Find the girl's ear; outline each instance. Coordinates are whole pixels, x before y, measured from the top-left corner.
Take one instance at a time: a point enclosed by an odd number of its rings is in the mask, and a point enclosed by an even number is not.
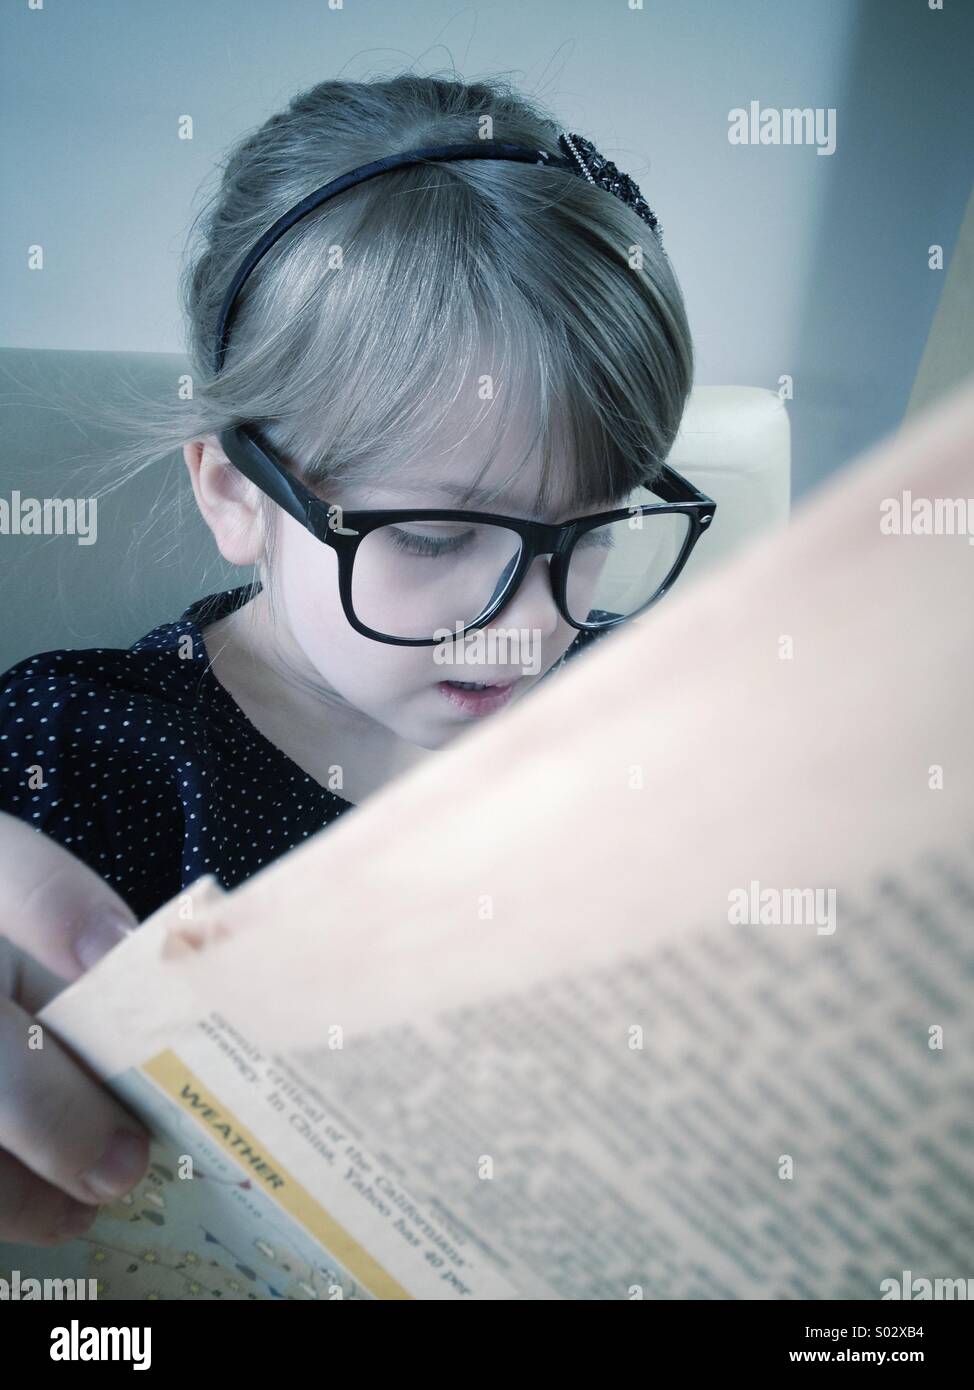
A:
[[[215,436],[208,436],[184,445],[183,452],[198,506],[214,537],[221,554],[230,563],[242,566],[251,566],[259,561],[262,549],[259,490],[235,469],[222,450]]]

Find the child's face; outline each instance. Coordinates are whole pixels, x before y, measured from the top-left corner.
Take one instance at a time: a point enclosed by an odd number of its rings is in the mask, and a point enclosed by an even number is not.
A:
[[[274,581],[280,610],[286,615],[288,647],[296,646],[313,671],[342,702],[406,740],[430,750],[446,746],[461,730],[522,697],[565,652],[578,633],[559,614],[551,592],[547,557],[538,557],[511,601],[484,631],[478,651],[471,642],[442,644],[437,662],[435,646],[409,647],[380,642],[358,633],[347,621],[339,598],[337,553],[278,508]],[[475,479],[484,456],[472,435],[454,451],[426,467],[415,466],[384,486],[328,488],[326,502],[339,504],[346,511],[392,507],[456,508],[460,504],[442,485],[459,486]],[[487,506],[469,508],[519,517],[533,517],[531,501],[539,481],[540,461],[535,454],[510,488]],[[443,690],[444,680],[495,682],[514,680],[508,696],[453,698]],[[512,467],[510,434],[480,485],[485,488],[504,478]],[[578,510],[564,505],[537,519],[559,522]],[[387,602],[381,592],[374,597],[375,613],[359,615],[371,626],[382,627],[374,618]],[[423,556],[396,560],[410,567],[435,566],[443,561]],[[443,663],[443,646],[463,654],[463,662]],[[517,633],[516,645],[504,645],[497,629]],[[459,613],[436,623],[454,632]],[[387,601],[393,614],[402,594],[390,591]]]

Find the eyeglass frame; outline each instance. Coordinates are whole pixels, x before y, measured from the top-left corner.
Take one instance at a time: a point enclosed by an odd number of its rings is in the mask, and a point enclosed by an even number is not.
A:
[[[456,640],[472,630],[484,628],[513,598],[537,557],[550,555],[548,570],[553,597],[561,617],[578,631],[608,631],[646,611],[669,591],[717,510],[717,504],[666,463],[651,485],[666,501],[589,514],[556,524],[472,510],[426,508],[349,510],[321,499],[287,469],[268,443],[257,439],[254,426],[241,424],[229,428],[216,435],[225,455],[241,473],[321,541],[337,551],[339,594],[346,619],[359,634],[388,644],[410,646],[434,646],[445,640]],[[519,535],[521,552],[504,588],[472,622],[447,638],[395,638],[368,627],[356,616],[352,599],[352,577],[355,555],[364,537],[383,526],[422,521],[464,521],[501,526]],[[633,612],[603,623],[579,623],[569,615],[566,589],[569,558],[580,535],[614,521],[630,519],[634,515],[683,514],[689,518],[688,532],[679,556],[654,595]]]

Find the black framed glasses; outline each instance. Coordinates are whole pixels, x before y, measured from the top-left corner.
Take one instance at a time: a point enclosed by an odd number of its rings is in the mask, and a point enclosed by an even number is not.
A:
[[[240,472],[337,554],[340,601],[349,624],[364,636],[395,645],[426,646],[487,626],[511,601],[536,558],[548,555],[552,596],[563,619],[578,631],[602,631],[629,620],[659,600],[672,586],[716,511],[716,503],[669,466],[638,494],[655,499],[579,517],[557,525],[479,511],[422,508],[345,510],[318,497],[290,473],[254,425],[238,425],[218,434],[224,453]]]

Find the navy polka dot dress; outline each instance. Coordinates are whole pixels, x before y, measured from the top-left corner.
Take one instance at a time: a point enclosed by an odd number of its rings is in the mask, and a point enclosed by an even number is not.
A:
[[[142,921],[205,873],[211,873],[228,890],[354,807],[316,781],[260,733],[211,671],[201,629],[241,606],[261,591],[257,582],[199,599],[177,620],[159,625],[127,649],[53,650],[22,660],[0,676],[0,810],[17,816],[62,844],[108,882]],[[597,634],[581,633],[553,671]]]

